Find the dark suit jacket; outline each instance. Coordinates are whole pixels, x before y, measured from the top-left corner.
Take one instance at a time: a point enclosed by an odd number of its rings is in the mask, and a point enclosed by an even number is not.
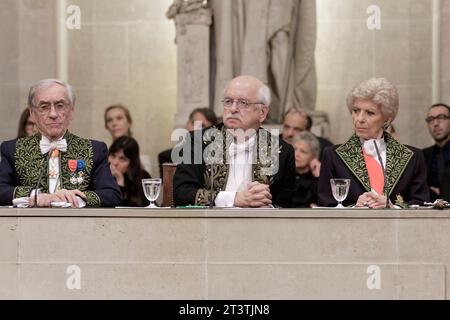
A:
[[[326,139],[319,136],[317,136],[315,137],[319,140],[320,146],[320,151],[319,160],[322,161],[323,153],[326,147],[333,146],[333,143],[330,141]]]
[[[336,206],[337,202],[332,195],[330,183],[330,178],[346,178],[351,179],[350,188],[346,200],[342,203],[346,206],[355,204],[360,195],[371,190],[370,183],[361,147],[359,143],[359,138],[354,135],[351,139],[344,144],[326,148],[324,152],[319,181],[319,206]],[[386,170],[386,181],[384,189],[384,193],[388,190],[390,200],[395,203],[397,195],[401,195],[406,203],[423,205],[424,201],[429,201],[429,195],[426,180],[426,172],[424,159],[421,151],[415,148],[408,146],[404,146],[392,138],[389,134],[385,133],[385,139],[387,143]]]
[[[172,163],[171,155],[172,151],[172,149],[168,149],[163,151],[158,154],[158,158],[160,174],[161,179],[163,176],[163,164],[166,163]]]
[[[70,190],[78,189],[86,194],[86,205],[90,207],[100,206],[109,207],[120,205],[121,201],[121,192],[110,170],[107,159],[108,151],[105,143],[93,140],[83,139],[67,132],[64,137],[67,141],[67,152],[60,152],[60,178],[61,188]],[[42,192],[48,192],[47,156],[40,153],[39,143],[41,136],[38,134],[33,136],[2,142],[1,147],[0,180],[0,205],[11,205],[13,198],[27,197],[36,186],[42,171],[44,169],[39,187]],[[85,160],[85,166],[83,173],[85,174],[83,182],[75,185],[70,182],[71,173],[68,168],[68,160]]]
[[[191,146],[190,151],[190,163],[182,163],[178,164],[174,179],[174,202],[176,206],[193,205],[209,205],[210,201],[210,168],[206,166],[203,157],[201,157],[201,163],[195,164],[192,160],[194,157],[194,140],[193,135],[196,133],[191,133],[189,141]],[[253,181],[269,184],[272,197],[272,204],[284,207],[290,207],[292,195],[295,188],[295,170],[294,151],[292,146],[286,143],[277,137],[272,138],[279,140],[280,149],[278,155],[279,163],[277,173],[269,178],[261,174],[261,167],[259,163],[253,165]],[[229,166],[225,163],[214,166],[214,189],[212,196],[214,200],[219,191],[224,191],[227,182]],[[209,144],[203,142],[202,152]],[[222,124],[216,128],[224,132]],[[223,154],[226,154],[225,148]],[[203,131],[199,134],[203,135]]]
[[[430,200],[433,201],[439,198],[444,199],[450,202],[450,142],[446,142],[448,143],[444,147],[444,173],[437,173],[436,155],[439,149],[437,145],[431,146],[422,150],[425,159],[427,171],[427,180],[428,186],[438,187],[442,193],[439,196],[430,189]],[[435,173],[434,180],[432,177],[432,170],[436,170]],[[440,178],[442,181],[435,181]],[[435,167],[432,169],[433,164]]]

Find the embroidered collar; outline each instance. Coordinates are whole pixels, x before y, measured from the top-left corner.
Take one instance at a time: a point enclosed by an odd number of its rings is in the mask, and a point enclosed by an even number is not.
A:
[[[384,134],[384,139],[386,143],[386,182],[383,191],[385,195],[387,190],[390,195],[401,177],[413,155],[412,151],[392,138],[386,131]],[[347,142],[339,146],[336,150],[336,152],[350,171],[352,172],[355,177],[363,186],[367,191],[371,190],[370,182],[364,159],[362,153],[362,147],[359,138],[354,134]]]

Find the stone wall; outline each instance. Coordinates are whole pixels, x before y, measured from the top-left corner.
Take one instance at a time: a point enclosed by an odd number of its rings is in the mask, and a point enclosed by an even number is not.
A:
[[[55,18],[55,4],[53,0],[1,0],[0,5],[0,95],[1,100],[0,107],[0,113],[2,121],[0,128],[0,141],[17,137],[18,120],[22,110],[26,108],[26,99],[30,85],[42,78],[56,77],[56,34],[54,22]]]
[[[103,125],[103,110],[112,103],[122,103],[130,108],[134,120],[133,131],[142,148],[142,152],[151,156],[153,175],[157,174],[156,153],[171,146],[170,135],[173,128],[177,102],[175,24],[164,15],[172,1],[123,0],[66,0],[67,5],[74,4],[81,8],[81,30],[67,30],[68,54],[68,81],[73,84],[78,94],[77,112],[72,127],[73,132],[111,143],[110,137]],[[352,133],[352,125],[345,104],[345,97],[350,88],[358,82],[372,76],[385,76],[397,85],[400,91],[400,111],[395,123],[402,142],[422,147],[432,143],[423,120],[428,107],[432,102],[432,0],[381,0],[377,2],[381,9],[381,30],[368,30],[366,8],[374,2],[370,0],[317,0],[318,24],[317,58],[318,88],[317,110],[327,112],[331,123],[330,138],[335,143],[342,143]],[[0,86],[2,125],[0,129],[0,141],[16,136],[18,115],[26,104],[26,96],[30,85],[40,78],[58,76],[57,67],[56,0],[1,0],[0,5]],[[447,38],[450,33],[450,0],[441,0],[441,100],[450,103],[450,43]]]
[[[110,143],[111,139],[104,127],[103,115],[105,108],[112,104],[121,103],[129,108],[134,122],[132,128],[135,137],[139,142],[142,153],[150,156],[152,166],[151,175],[159,175],[157,159],[157,153],[170,146],[170,137],[173,127],[176,108],[176,64],[175,29],[172,21],[166,20],[165,13],[172,0],[155,1],[141,0],[124,1],[120,0],[73,0],[66,3],[78,5],[81,9],[82,25],[81,30],[69,30],[68,35],[68,80],[77,90],[79,98],[77,105],[77,116],[72,126],[76,132]]]

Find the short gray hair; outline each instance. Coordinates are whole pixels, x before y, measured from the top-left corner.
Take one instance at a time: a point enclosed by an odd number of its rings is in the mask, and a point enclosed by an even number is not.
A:
[[[368,100],[380,106],[382,113],[387,116],[392,116],[391,121],[394,120],[398,112],[399,104],[399,99],[398,92],[395,86],[385,78],[372,78],[362,82],[353,88],[347,97],[347,107],[351,113],[353,109],[355,100],[359,99],[362,100]]]
[[[263,84],[262,84],[257,93],[258,100],[265,105],[269,107],[271,103],[271,91],[269,87],[267,85]]]
[[[304,141],[310,146],[313,156],[318,158],[320,154],[320,143],[316,136],[310,132],[308,131],[302,131],[294,136],[292,140],[292,144],[293,144],[299,141]]]
[[[261,83],[261,85],[258,89],[257,94],[257,100],[268,107],[270,107],[271,101],[271,92],[270,88],[259,80],[260,79],[254,78],[257,80]],[[223,91],[222,92],[222,96],[224,96],[230,84],[234,79],[231,79],[226,85]]]
[[[30,89],[28,97],[28,106],[31,107],[35,107],[36,105],[34,99],[37,92],[43,89],[45,89],[49,87],[54,84],[57,84],[62,86],[66,89],[69,100],[70,105],[74,106],[75,104],[76,96],[72,86],[71,86],[65,82],[57,79],[42,79],[35,83]]]

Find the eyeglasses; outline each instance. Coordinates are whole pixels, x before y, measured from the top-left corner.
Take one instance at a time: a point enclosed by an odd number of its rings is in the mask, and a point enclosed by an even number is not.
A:
[[[40,104],[36,107],[37,111],[41,114],[46,114],[50,112],[52,108],[52,104],[57,113],[64,113],[68,111],[69,105],[64,101],[58,101],[56,102],[44,102]]]
[[[224,108],[229,109],[233,106],[236,101],[236,108],[240,110],[246,110],[250,108],[253,105],[264,104],[261,102],[251,102],[247,100],[243,99],[235,99],[229,98],[225,98],[221,101],[222,103]]]
[[[432,123],[434,120],[443,121],[447,119],[450,119],[450,116],[444,115],[445,114],[441,114],[439,115],[434,117],[432,116],[427,117],[425,120],[427,123]]]

